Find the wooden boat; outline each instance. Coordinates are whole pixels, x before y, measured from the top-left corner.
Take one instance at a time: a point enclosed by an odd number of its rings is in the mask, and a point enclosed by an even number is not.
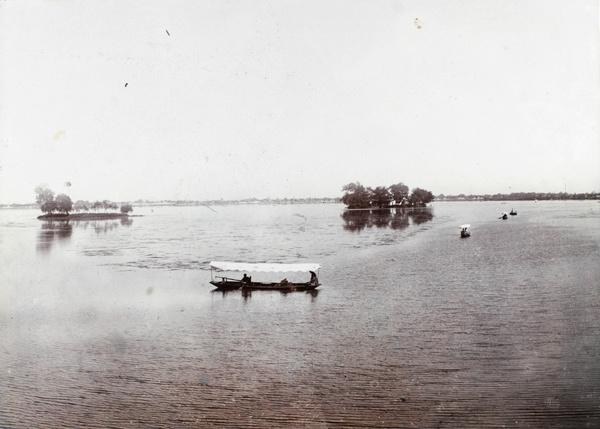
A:
[[[508,214],[507,212],[503,212],[500,218],[498,218],[504,220],[508,219]]]
[[[469,236],[471,235],[470,233],[468,230],[468,229],[470,226],[470,224],[465,224],[460,226],[461,230],[461,238],[471,237]]]
[[[211,261],[211,284],[220,289],[268,290],[301,291],[314,289],[321,285],[318,279],[318,272],[321,266],[315,263],[289,264],[261,263],[242,263],[223,261]],[[269,282],[253,281],[252,277],[248,277],[245,273],[286,273],[288,272],[305,272],[311,274],[311,279],[306,282],[291,282],[286,279],[276,282]],[[243,277],[236,276],[236,278],[225,276],[218,276],[214,275],[214,271],[229,273],[244,273]]]
[[[515,216],[513,215],[517,215],[517,211],[516,211],[513,209],[512,208],[509,214]]]

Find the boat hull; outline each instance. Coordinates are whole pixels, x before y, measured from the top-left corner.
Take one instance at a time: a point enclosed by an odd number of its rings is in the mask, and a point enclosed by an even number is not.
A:
[[[294,283],[286,282],[273,283],[253,282],[244,284],[240,281],[211,281],[210,283],[219,289],[239,289],[241,288],[245,290],[267,290],[290,291],[302,291],[316,289],[321,283],[312,283],[308,282],[304,283]]]
[[[218,281],[214,280],[209,282],[211,283],[211,284],[220,289],[237,289],[241,288],[242,284],[240,281]]]
[[[301,283],[269,283],[253,282],[249,284],[242,287],[245,290],[261,290],[298,291],[311,290],[316,288],[321,284]]]

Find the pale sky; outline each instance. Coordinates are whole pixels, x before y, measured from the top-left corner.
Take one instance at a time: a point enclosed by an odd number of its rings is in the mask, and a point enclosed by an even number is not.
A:
[[[57,193],[66,192],[73,200],[208,199],[331,197],[342,196],[341,186],[357,180],[366,186],[387,186],[400,182],[439,194],[489,194],[526,191],[549,192],[600,192],[600,130],[599,8],[597,0],[403,0],[391,1],[322,0],[240,1],[206,0],[159,1],[151,0],[11,0],[0,2],[0,203],[34,202],[34,187],[45,182]]]

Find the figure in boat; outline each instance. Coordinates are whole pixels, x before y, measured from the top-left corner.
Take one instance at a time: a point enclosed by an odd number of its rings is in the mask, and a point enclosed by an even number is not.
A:
[[[469,236],[471,235],[468,229],[471,226],[468,224],[464,224],[466,225],[461,225],[461,238],[471,237]]]
[[[506,220],[508,217],[508,213],[504,212],[499,219]]]
[[[318,285],[318,279],[317,274],[313,271],[309,271],[311,275],[311,277],[309,283],[312,285]]]
[[[517,215],[517,211],[516,211],[513,209],[511,209],[510,215]]]

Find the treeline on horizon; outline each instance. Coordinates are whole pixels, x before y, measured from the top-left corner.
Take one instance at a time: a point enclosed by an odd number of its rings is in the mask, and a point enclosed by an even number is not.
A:
[[[74,210],[82,210],[91,209],[95,210],[98,208],[105,209],[104,204],[109,203],[112,207],[105,208],[114,208],[114,204],[127,204],[133,206],[195,206],[218,205],[238,205],[243,204],[247,205],[274,204],[336,204],[341,202],[340,197],[309,197],[305,198],[249,198],[233,200],[217,199],[219,200],[184,200],[180,199],[176,200],[158,200],[140,199],[130,202],[114,203],[108,200],[98,201],[92,203],[80,200],[73,204]],[[5,204],[3,208],[27,208],[36,209],[41,207],[38,203],[13,203],[11,204]]]
[[[492,195],[488,194],[478,195],[473,194],[469,195],[462,194],[456,195],[447,195],[441,194],[436,196],[436,200],[441,201],[522,201],[545,200],[600,200],[600,193],[594,191],[589,193],[567,193],[563,192],[555,193],[523,192],[519,192],[507,194],[500,194],[500,193]]]

